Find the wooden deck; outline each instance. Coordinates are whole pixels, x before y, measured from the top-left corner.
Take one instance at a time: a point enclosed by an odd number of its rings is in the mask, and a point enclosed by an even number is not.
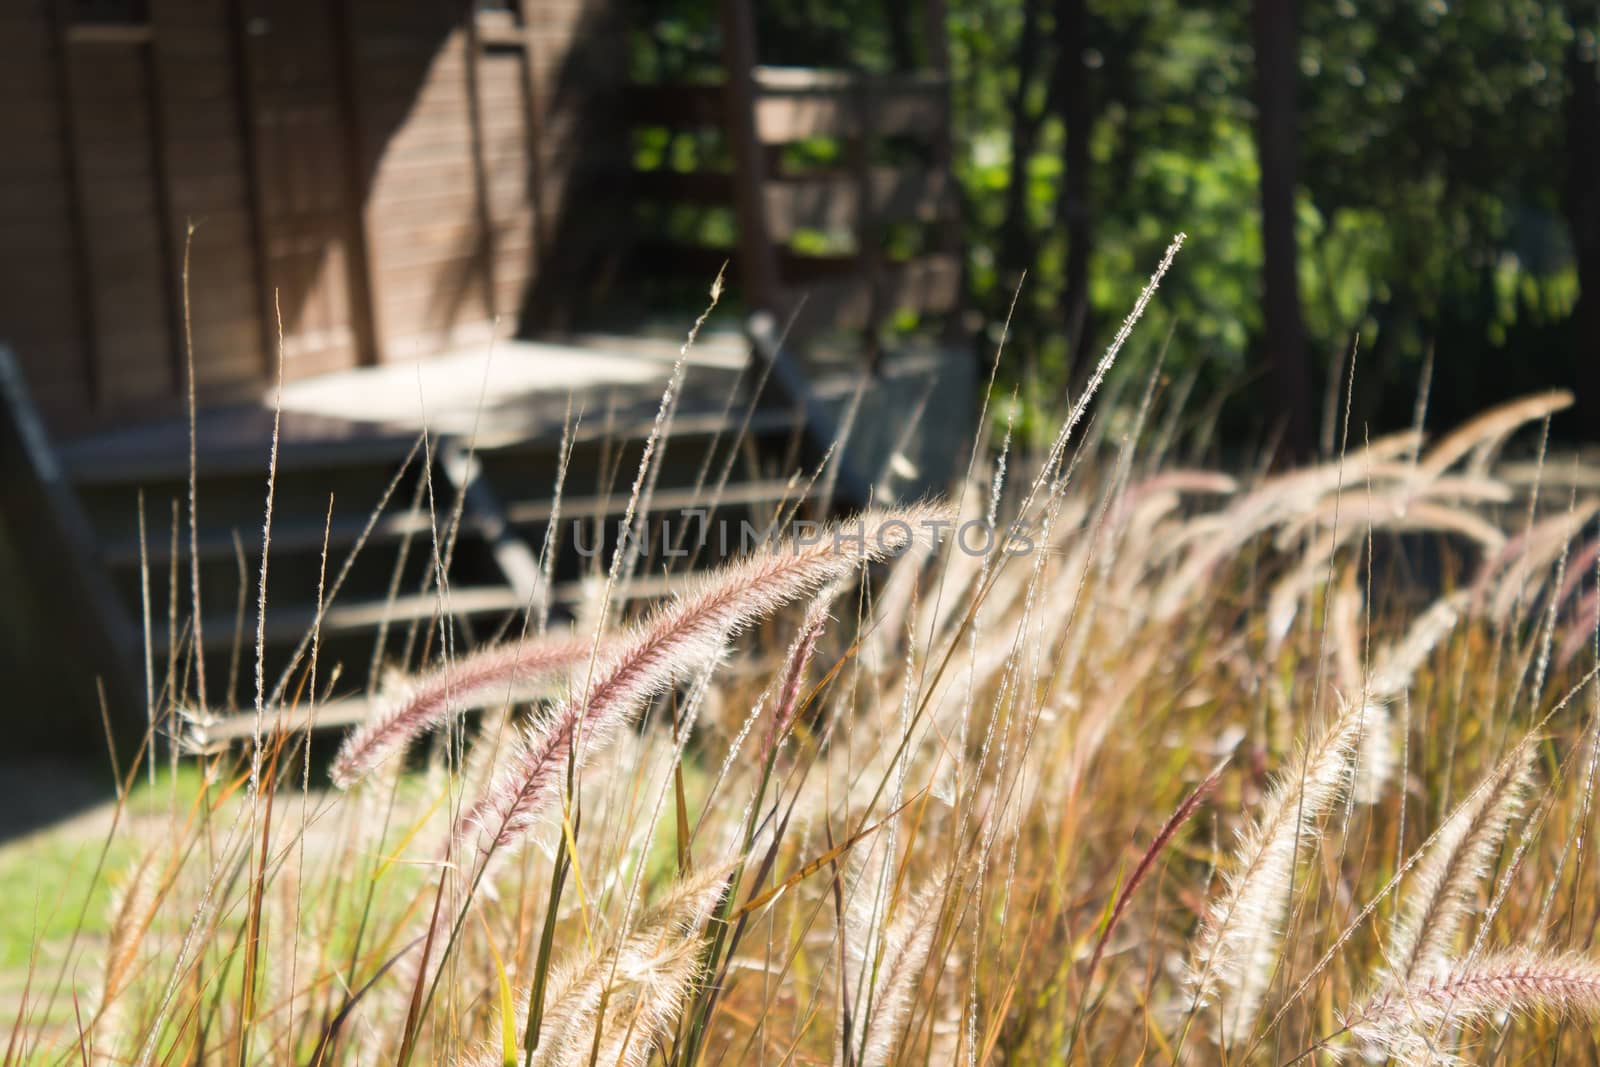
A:
[[[433,437],[456,437],[489,448],[561,437],[570,402],[582,437],[628,436],[652,420],[678,354],[678,344],[650,339],[589,337],[571,345],[513,339],[407,364],[392,364],[342,371],[286,384],[282,389],[279,434],[279,469],[345,462],[365,463],[403,457],[425,427]],[[82,486],[170,479],[188,474],[189,427],[185,418],[164,419],[63,440],[57,450],[70,479]],[[196,461],[201,475],[264,473],[272,438],[277,390],[267,388],[254,403],[202,410],[196,424]],[[725,418],[728,399],[746,370],[749,348],[738,336],[712,335],[690,349],[676,425],[692,428],[696,422]]]

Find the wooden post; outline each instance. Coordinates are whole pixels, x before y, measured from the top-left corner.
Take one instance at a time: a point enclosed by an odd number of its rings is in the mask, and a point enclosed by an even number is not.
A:
[[[753,310],[768,310],[780,316],[786,315],[776,259],[766,224],[764,196],[766,181],[765,165],[757,122],[757,94],[753,70],[757,60],[754,25],[749,0],[721,0],[723,39],[723,62],[726,70],[725,99],[726,124],[732,144],[735,163],[735,204],[739,230],[740,273],[746,293],[746,304]]]

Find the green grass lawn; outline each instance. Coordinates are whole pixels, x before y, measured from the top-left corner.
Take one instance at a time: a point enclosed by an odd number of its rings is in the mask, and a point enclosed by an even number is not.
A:
[[[107,931],[109,900],[139,849],[139,839],[125,832],[126,824],[170,810],[171,804],[188,805],[202,787],[199,769],[191,764],[182,764],[175,774],[160,770],[153,785],[144,778],[130,791],[121,819],[123,825],[107,840],[115,803],[107,802],[99,818],[93,813],[27,835],[0,847],[0,971],[26,970],[35,944],[45,953],[62,949],[76,928],[91,938]],[[96,865],[103,866],[101,877],[95,877]]]

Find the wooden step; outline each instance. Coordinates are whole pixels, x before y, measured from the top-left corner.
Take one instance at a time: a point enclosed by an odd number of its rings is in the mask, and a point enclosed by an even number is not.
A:
[[[186,481],[189,475],[187,426],[179,420],[106,432],[64,442],[57,451],[67,476],[79,489]],[[398,464],[418,440],[415,433],[362,424],[335,425],[329,420],[284,413],[276,464],[279,471]],[[259,476],[264,484],[271,454],[272,413],[258,406],[223,412],[207,412],[197,441],[196,466],[200,478]]]
[[[187,482],[189,475],[189,430],[185,420],[171,419],[62,441],[55,451],[67,478],[80,489]],[[278,424],[278,471],[397,466],[419,442],[420,430],[403,425],[342,419],[285,409]],[[270,457],[275,414],[263,406],[202,411],[196,431],[196,471],[198,478],[266,478]],[[574,444],[644,440],[652,431],[670,363],[648,362],[660,379],[588,387],[577,393],[573,411],[588,409],[570,437]],[[525,398],[515,420],[484,420],[474,433],[430,434],[435,446],[443,439],[473,440],[478,452],[556,450],[562,442],[568,395],[554,394]],[[671,431],[672,439],[700,439],[728,430],[729,390],[740,376],[737,368],[695,363],[688,367]],[[794,428],[792,413],[763,406],[754,413],[748,432],[760,436]],[[731,411],[740,413],[748,400],[735,396]]]
[[[431,618],[441,611],[441,598],[436,592],[400,595],[392,601],[372,600],[328,607],[322,616],[320,631],[325,635],[375,629],[386,620],[392,625]],[[519,610],[525,606],[525,601],[509,588],[498,586],[451,588],[448,598],[449,614],[458,617],[498,614]],[[300,640],[318,622],[315,608],[296,604],[275,609],[269,602],[264,628],[264,641],[269,646],[277,646]],[[202,628],[206,650],[226,650],[234,645],[234,616],[215,616],[204,620]],[[246,611],[243,640],[250,645],[256,637],[254,609]],[[163,632],[151,635],[156,650],[166,651],[169,636]]]
[[[273,553],[321,551],[325,535],[330,548],[353,544],[368,526],[368,516],[336,518],[329,526],[322,518],[275,518],[272,536]],[[794,488],[786,478],[731,483],[721,491],[719,507],[736,507],[767,503],[793,503]],[[448,518],[420,514],[401,513],[382,516],[372,525],[367,544],[398,540],[410,536],[431,537],[437,523],[441,527]],[[563,518],[589,520],[624,515],[629,497],[625,488],[614,494],[563,498],[560,511]],[[651,514],[674,514],[710,499],[710,486],[697,491],[692,488],[657,490],[651,500]],[[549,522],[553,507],[551,500],[517,500],[504,506],[506,518],[516,526]],[[140,565],[140,548],[137,536],[109,539],[102,543],[102,560],[118,569]],[[197,545],[201,559],[229,558],[235,553],[233,530],[202,529]],[[148,538],[146,549],[151,566],[168,563],[172,557],[168,538]],[[239,530],[247,557],[259,558],[260,529]],[[459,528],[464,536],[479,533],[484,524],[473,516],[462,514]],[[179,559],[189,559],[190,548],[186,532],[179,539]]]
[[[717,496],[719,508],[795,502],[797,488],[789,478],[730,482]],[[676,515],[689,508],[711,502],[714,486],[705,486],[695,490],[693,486],[673,489],[657,489],[651,497],[649,513],[653,515]],[[627,490],[603,497],[566,498],[562,501],[560,512],[563,517],[582,518],[620,516],[625,513],[629,498]],[[549,500],[528,500],[507,504],[506,515],[512,522],[523,525],[549,522],[554,504]]]
[[[319,631],[327,635],[375,630],[387,620],[390,627],[439,616],[443,604],[437,592],[400,595],[392,602],[382,599],[363,600],[346,605],[336,604],[326,608]],[[530,602],[506,586],[452,587],[448,597],[449,615],[457,618],[508,614],[525,610]],[[266,646],[275,647],[301,640],[317,622],[316,610],[296,604],[276,610],[269,604],[264,630]],[[618,585],[611,593],[614,603],[658,599],[673,593],[683,582],[682,575],[638,577]],[[210,652],[230,649],[234,642],[236,617],[216,615],[203,620],[204,645]],[[574,606],[598,590],[595,580],[583,579],[553,584],[550,599],[552,605]],[[255,638],[255,616],[252,610],[245,613],[243,644],[252,645]],[[167,633],[152,633],[153,648],[164,653],[168,646]]]

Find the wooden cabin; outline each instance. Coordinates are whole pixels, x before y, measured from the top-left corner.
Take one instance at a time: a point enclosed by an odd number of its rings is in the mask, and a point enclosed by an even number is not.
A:
[[[906,308],[938,314],[954,307],[958,281],[942,49],[930,47],[929,69],[873,78],[843,71],[762,66],[751,4],[723,4],[723,84],[628,86],[623,0],[537,0],[468,4],[455,0],[14,0],[0,8],[0,341],[13,348],[50,426],[69,433],[177,411],[184,396],[186,343],[192,349],[201,404],[255,395],[275,374],[280,325],[285,377],[290,380],[355,366],[414,360],[503,336],[561,324],[578,291],[614,276],[617,263],[710,279],[723,259],[735,257],[748,306],[785,313],[804,302],[809,322],[860,329]],[[725,134],[734,169],[634,173],[630,135],[642,123],[678,131],[711,125]],[[689,248],[639,226],[635,208],[643,202],[732,205],[739,231],[733,247]],[[783,145],[832,134],[853,146],[842,164],[820,170],[785,169]],[[884,263],[881,228],[900,221],[939,223],[937,238],[906,263]],[[929,154],[913,168],[882,166],[869,145],[909,135],[927,141]],[[843,253],[796,254],[797,232],[844,226],[858,241]]]
[[[630,83],[626,0],[9,0],[0,10],[0,578],[19,590],[0,611],[0,651],[35,674],[66,652],[75,707],[93,708],[97,674],[118,723],[140,727],[162,702],[215,710],[249,705],[239,652],[260,556],[261,480],[270,447],[277,456],[270,616],[262,633],[271,672],[295,671],[313,627],[347,694],[366,691],[387,663],[416,664],[447,617],[465,644],[506,632],[520,611],[582,597],[581,560],[537,566],[573,381],[588,380],[590,423],[575,438],[563,515],[605,524],[628,504],[614,480],[637,456],[692,310],[669,329],[670,343],[638,338],[610,314],[609,294],[686,286],[696,310],[723,263],[748,327],[709,342],[682,395],[670,458],[654,483],[658,508],[696,502],[707,470],[722,469],[730,504],[767,517],[883,493],[886,470],[936,485],[963,435],[948,432],[971,396],[971,349],[958,343],[960,267],[940,5],[925,4],[920,67],[887,71],[765,64],[754,0],[723,0],[714,32],[721,77]],[[416,540],[434,532],[420,502],[437,487],[459,501],[448,605]],[[793,478],[794,464],[824,456],[845,410],[857,442],[821,477]],[[417,450],[418,422],[391,417],[423,395],[432,445]],[[582,333],[581,310],[599,302],[610,337]],[[640,142],[711,145],[703,154],[636,151]],[[646,599],[665,590],[657,569],[622,594]],[[321,574],[364,553],[318,604]],[[191,354],[199,413],[192,435],[186,415]],[[280,361],[289,392],[272,412]],[[199,503],[189,517],[191,451]]]
[[[520,14],[498,4],[470,10],[445,0],[15,0],[0,9],[0,336],[22,361],[35,401],[57,429],[81,429],[176,410],[184,390],[185,334],[191,336],[202,403],[250,395],[274,372],[280,318],[287,379],[360,365],[414,359],[487,338],[497,318],[510,333],[548,266],[559,219],[592,209],[591,218],[615,217],[598,195],[627,165],[614,106],[623,76],[616,13],[602,0],[531,0]],[[567,246],[559,269],[583,271],[584,253]]]

